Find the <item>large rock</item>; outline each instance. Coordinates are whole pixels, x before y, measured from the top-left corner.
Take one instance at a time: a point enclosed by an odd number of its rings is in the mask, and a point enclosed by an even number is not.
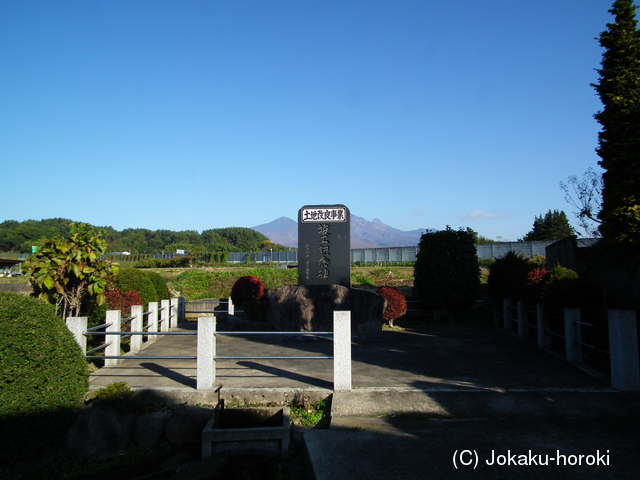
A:
[[[118,409],[106,403],[94,402],[80,412],[76,420],[67,431],[66,438],[66,446],[78,456],[100,460],[104,460],[118,455],[122,453],[130,440],[132,423],[134,419],[134,413]]]
[[[339,285],[310,285],[306,286],[287,286],[270,289],[265,295],[266,309],[266,321],[277,331],[333,331],[333,312],[339,310],[351,310],[352,332],[357,333],[380,331],[382,327],[384,310],[386,302],[383,298],[372,292],[344,287]]]
[[[165,426],[171,413],[169,410],[162,410],[138,416],[134,421],[132,429],[132,440],[138,445],[144,447],[149,447],[156,443],[161,437],[165,429]]]

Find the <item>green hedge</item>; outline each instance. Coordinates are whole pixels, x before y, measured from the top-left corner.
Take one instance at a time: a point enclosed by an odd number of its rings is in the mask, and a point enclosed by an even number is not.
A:
[[[153,284],[156,292],[157,297],[157,301],[165,299],[169,299],[169,293],[166,281],[159,273],[151,271],[143,271],[149,278]]]
[[[297,284],[297,269],[283,269],[267,266],[248,268],[240,268],[230,271],[224,270],[204,271],[196,269],[185,271],[175,278],[171,286],[190,301],[205,298],[226,298],[230,296],[233,285],[242,276],[250,275],[259,278],[264,284],[265,289]]]
[[[529,272],[533,270],[534,266],[522,254],[510,251],[503,256],[496,259],[491,265],[489,270],[488,289],[490,299],[494,301],[500,301],[503,299],[508,299],[521,300],[525,298],[525,290],[527,285]]]
[[[467,230],[454,230],[448,225],[445,230],[423,234],[419,244],[419,249],[414,267],[414,292],[417,299],[428,309],[443,310],[450,312],[462,312],[473,306],[476,301],[479,282],[479,270],[475,245],[475,238],[472,233]]]
[[[158,301],[158,293],[154,284],[148,273],[134,268],[126,268],[119,271],[114,281],[114,285],[123,293],[133,290],[138,292],[145,306],[150,302]]]
[[[79,347],[65,324],[55,313],[55,307],[36,299],[12,293],[0,293],[0,421],[7,430],[3,443],[7,442],[0,453],[0,457],[9,458],[25,449],[36,449],[40,445],[49,443],[59,438],[60,432],[64,433],[64,423],[68,413],[80,405],[88,388],[88,372],[87,363]]]
[[[33,298],[11,293],[0,293],[0,379],[0,416],[68,406],[76,403],[86,393],[88,386],[88,375],[87,364],[78,345],[62,320],[56,315],[54,306]]]

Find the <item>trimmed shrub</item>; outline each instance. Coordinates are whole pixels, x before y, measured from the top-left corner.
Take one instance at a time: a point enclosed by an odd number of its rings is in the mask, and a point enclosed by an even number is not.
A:
[[[142,299],[137,291],[133,290],[123,293],[115,286],[111,286],[106,293],[107,298],[108,310],[120,310],[122,317],[127,317],[131,315],[131,307],[135,305],[142,305]],[[100,320],[104,321],[104,317]]]
[[[152,271],[145,271],[144,273],[146,274],[154,285],[155,290],[157,295],[157,301],[165,299],[169,299],[170,297],[166,281],[159,273]]]
[[[545,269],[546,265],[546,257],[538,254],[536,254],[529,258],[529,262],[533,267],[535,269],[541,269],[539,270]]]
[[[548,272],[545,268],[535,268],[528,272],[526,285],[523,290],[523,300],[531,303],[535,303],[539,302],[542,296],[543,281]]]
[[[383,319],[389,323],[389,326],[393,327],[393,321],[406,313],[407,309],[406,299],[400,290],[394,287],[382,286],[375,292],[384,298],[387,302],[383,315]]]
[[[547,273],[543,279],[543,283],[550,283],[561,280],[568,279],[576,279],[580,276],[574,271],[570,269],[557,265],[550,269]]]
[[[239,278],[232,287],[231,296],[234,305],[241,306],[249,319],[254,320],[264,320],[263,298],[264,294],[264,284],[259,278],[249,275]]]
[[[545,303],[549,307],[553,309],[567,307],[579,307],[580,302],[576,302],[576,298],[579,294],[579,286],[581,282],[575,282],[579,277],[576,271],[557,265],[548,271],[542,279],[540,286],[540,293],[539,300]],[[566,300],[562,299],[566,294]]]
[[[545,292],[544,299],[545,307],[552,313],[559,313],[565,308],[581,308],[588,312],[598,309],[606,309],[606,297],[605,290],[600,284],[593,280],[578,278],[562,278],[549,283]]]
[[[242,306],[244,302],[252,300],[260,300],[264,294],[264,284],[260,279],[254,276],[248,275],[239,278],[232,287],[231,296],[234,305],[238,306]]]
[[[166,266],[167,260],[161,259],[151,258],[147,258],[134,264],[134,268],[165,268]]]
[[[10,440],[0,451],[0,458],[11,459],[18,455],[25,455],[25,449],[36,450],[60,441],[65,429],[72,420],[68,414],[80,406],[88,387],[88,373],[87,363],[80,349],[64,322],[56,315],[55,307],[39,300],[12,293],[0,293],[0,384],[0,421],[7,432],[2,441]]]
[[[488,281],[488,293],[491,300],[495,301],[499,301],[503,299],[513,299],[524,300],[526,296],[525,292],[529,278],[529,272],[533,270],[533,266],[522,254],[510,251],[502,257],[497,258],[491,265]]]
[[[460,229],[456,231],[447,226],[445,230],[422,235],[414,268],[414,290],[416,298],[427,308],[452,312],[462,312],[475,305],[479,283],[479,271],[475,241],[475,235],[469,231]]]
[[[120,292],[126,292],[135,291],[139,293],[142,302],[145,306],[150,302],[157,301],[158,297],[154,284],[146,272],[133,268],[125,268],[120,271],[115,278],[114,285]]]
[[[96,390],[94,396],[96,399],[109,402],[117,402],[130,399],[133,394],[133,392],[129,386],[126,382],[114,382],[103,388]]]

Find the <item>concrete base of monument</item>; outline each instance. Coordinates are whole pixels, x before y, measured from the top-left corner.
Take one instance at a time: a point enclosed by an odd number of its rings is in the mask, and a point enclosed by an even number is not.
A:
[[[333,311],[351,310],[352,333],[361,333],[378,332],[382,330],[383,314],[386,302],[382,297],[372,292],[336,285],[309,285],[305,286],[287,286],[270,289],[265,295],[266,309],[266,321],[277,331],[333,331]]]
[[[288,407],[266,407],[260,408],[254,407],[252,408],[241,408],[219,409],[214,412],[204,429],[202,435],[202,458],[206,459],[215,454],[237,455],[250,454],[284,455],[288,452],[291,434],[290,429],[290,419]]]

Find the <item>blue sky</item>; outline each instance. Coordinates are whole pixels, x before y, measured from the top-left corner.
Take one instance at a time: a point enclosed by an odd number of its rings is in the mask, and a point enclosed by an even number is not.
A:
[[[18,1],[0,0],[0,157],[5,191],[0,200],[0,221],[59,217],[117,228],[196,230],[233,226],[251,227],[285,216],[295,219],[301,206],[343,203],[356,215],[401,229],[468,227],[492,239],[516,240],[530,231],[535,217],[552,209],[564,210],[574,219],[558,183],[597,165],[597,125],[592,115],[602,107],[592,87],[603,52],[595,37],[612,21],[610,0],[537,0],[169,1]]]

